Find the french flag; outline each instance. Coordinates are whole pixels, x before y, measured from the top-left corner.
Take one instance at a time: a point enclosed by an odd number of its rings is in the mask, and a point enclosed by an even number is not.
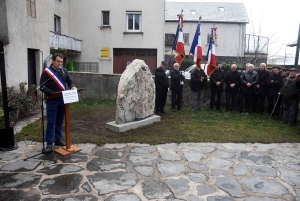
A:
[[[199,22],[197,26],[195,34],[192,45],[190,51],[190,53],[194,55],[194,61],[196,65],[197,69],[201,69],[202,55],[202,50],[201,35],[200,30],[201,32],[201,23]]]
[[[207,71],[207,75],[210,76],[211,73],[215,70],[216,62],[215,46],[214,41],[216,38],[216,28],[212,28],[210,40],[208,51],[206,57],[206,58],[208,65]]]
[[[176,48],[176,52],[178,53],[175,57],[176,62],[180,64],[178,65],[180,65],[185,56],[184,44],[183,33],[182,29],[181,27],[179,31],[178,38]]]

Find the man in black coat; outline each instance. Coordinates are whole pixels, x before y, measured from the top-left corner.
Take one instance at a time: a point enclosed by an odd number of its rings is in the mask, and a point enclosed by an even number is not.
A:
[[[235,110],[237,101],[236,100],[237,96],[239,92],[240,82],[240,72],[237,71],[237,67],[236,64],[232,64],[231,66],[231,70],[226,73],[225,78],[226,88],[225,86],[226,98],[226,111]]]
[[[298,76],[297,75],[297,69],[293,68],[292,67],[289,71],[289,76],[283,80],[282,88],[280,90],[279,95],[282,96],[283,106],[283,123],[288,124],[292,127],[295,123],[297,118],[295,117],[298,105],[297,103],[299,98],[300,80]]]
[[[221,64],[217,63],[215,70],[211,73],[210,77],[211,85],[211,94],[210,105],[210,109],[213,110],[215,100],[215,96],[217,95],[217,99],[216,108],[217,110],[221,111],[221,103],[222,93],[224,89],[223,86],[224,82],[225,74],[223,70],[221,70]]]
[[[168,89],[169,87],[169,82],[168,78],[169,70],[165,70],[167,65],[167,62],[163,61],[161,62],[161,66],[156,69],[155,74],[156,95],[155,103],[156,113],[156,114],[160,115],[164,113],[165,113],[164,109],[166,102]]]
[[[180,67],[178,63],[175,63],[173,66],[174,70],[171,73],[171,81],[172,99],[172,112],[173,110],[174,112],[177,105],[177,110],[181,110],[182,99],[183,85],[184,87],[185,78],[179,71],[179,67]]]
[[[265,63],[261,63],[259,69],[258,71],[257,69],[258,79],[254,89],[253,102],[253,112],[262,113],[264,112],[264,102],[266,98],[267,90],[267,83],[270,73],[264,68],[266,68],[266,64]]]
[[[252,64],[248,64],[248,70],[241,73],[241,89],[242,93],[241,94],[240,111],[241,113],[243,110],[243,106],[245,103],[245,108],[247,112],[250,112],[251,109],[253,96],[254,92],[254,88],[256,84],[258,79],[258,75],[256,71],[252,71],[254,70],[254,65]]]
[[[276,106],[274,110],[273,116],[279,116],[281,103],[281,99],[278,95],[278,93],[281,87],[283,81],[283,77],[280,73],[280,67],[273,67],[273,73],[269,76],[267,84],[268,86],[268,90],[267,94],[268,100],[268,107],[267,111],[270,115],[272,113],[274,106],[275,103],[276,105]],[[276,103],[277,101],[277,105]]]
[[[196,66],[195,70],[192,71],[191,76],[190,83],[191,91],[191,95],[192,111],[196,110],[194,109],[202,110],[203,98],[203,91],[205,84],[207,80],[207,76],[204,71],[203,69],[199,68],[199,70]]]

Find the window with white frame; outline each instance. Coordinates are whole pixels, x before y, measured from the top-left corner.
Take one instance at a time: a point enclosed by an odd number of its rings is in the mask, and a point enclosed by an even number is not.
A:
[[[102,25],[105,26],[109,26],[110,25],[109,16],[109,11],[102,11]]]
[[[142,27],[142,19],[141,12],[126,12],[126,31],[129,32],[141,32],[142,30],[141,25]]]

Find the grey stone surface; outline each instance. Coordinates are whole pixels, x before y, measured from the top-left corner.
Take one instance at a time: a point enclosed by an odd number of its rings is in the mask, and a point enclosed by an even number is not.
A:
[[[182,195],[189,190],[189,184],[188,186],[189,181],[185,179],[169,179],[165,181],[169,187],[176,196],[180,196]]]
[[[152,176],[153,176],[154,172],[154,170],[152,166],[135,166],[134,169],[140,174],[147,177]]]
[[[272,168],[265,166],[259,166],[253,165],[252,168],[251,172],[256,176],[272,177],[276,177],[277,175],[276,170]]]
[[[120,159],[124,156],[125,152],[123,151],[118,151],[104,150],[100,150],[96,152],[95,155],[101,158],[114,159]]]
[[[78,144],[76,145],[82,149],[80,152],[82,154],[92,154],[93,150],[97,147],[97,145],[88,143],[83,143],[85,144]]]
[[[275,149],[271,150],[269,154],[272,158],[278,162],[285,164],[294,163],[299,163],[300,161],[300,151],[299,147],[292,147],[282,148],[282,147],[279,149]]]
[[[75,172],[79,172],[85,169],[79,166],[68,164],[56,164],[58,165],[54,165],[46,167],[38,171],[39,173],[43,173],[48,175],[63,174]]]
[[[92,195],[72,195],[68,196],[60,196],[60,198],[48,198],[42,200],[44,201],[98,201],[100,200],[96,197]]]
[[[266,197],[257,197],[251,196],[249,197],[248,197],[244,200],[247,201],[284,201],[284,199],[277,199]]]
[[[300,188],[296,188],[295,190],[296,192],[296,196],[295,201],[300,201]]]
[[[181,159],[180,155],[173,151],[162,151],[158,153],[160,154],[160,155],[163,160],[176,161],[182,160]]]
[[[230,177],[226,176],[228,177],[219,177],[216,179],[216,183],[217,187],[228,193],[230,195],[234,197],[242,197],[242,189],[240,185],[236,180],[234,177]]]
[[[20,200],[29,201],[35,201],[40,200],[41,197],[39,191],[34,189],[29,190],[31,191],[15,190],[0,190],[0,200],[5,201],[16,201]]]
[[[206,199],[202,198],[199,197],[192,194],[188,194],[190,195],[187,195],[185,199],[187,200],[185,201],[206,201]]]
[[[21,153],[9,152],[0,152],[0,160],[3,161],[11,161],[17,158],[21,155]]]
[[[31,171],[36,169],[41,163],[42,162],[36,162],[28,161],[18,160],[18,161],[10,163],[7,164],[2,167],[1,170],[4,171],[21,172]]]
[[[53,194],[55,195],[59,195],[66,194],[75,193],[79,192],[79,187],[82,180],[83,176],[79,174],[69,174],[65,175],[59,176],[49,179],[46,179],[42,181],[39,187],[42,192],[43,195]]]
[[[287,194],[288,192],[288,190],[280,183],[276,181],[270,180],[265,180],[261,178],[257,177],[253,177],[249,178],[242,178],[241,180],[252,192],[265,194],[277,196],[281,196]]]
[[[123,194],[117,194],[109,196],[106,200],[105,198],[105,201],[141,201],[141,200],[137,195],[130,193],[127,193]]]
[[[292,163],[286,164],[286,166],[294,170],[300,171],[300,161],[299,163],[295,164],[297,163],[290,164]]]
[[[87,192],[91,192],[92,190],[92,189],[88,182],[85,182],[85,183],[81,185],[82,190],[83,189]]]
[[[289,171],[282,171],[281,174],[281,179],[291,185],[296,186],[300,186],[300,173],[293,172]]]
[[[208,176],[202,173],[188,173],[186,174],[185,174],[190,180],[195,182],[200,183],[204,182],[208,180]]]
[[[121,149],[125,148],[127,145],[128,144],[124,144],[118,143],[120,144],[105,144],[103,147],[103,148],[108,149],[115,149],[113,150]]]
[[[213,169],[215,170],[211,170],[211,176],[217,176],[226,175],[226,171],[220,170],[219,170]]]
[[[197,193],[198,196],[208,195],[216,192],[216,190],[211,186],[207,184],[202,184],[204,185],[198,185],[196,189],[197,189],[198,192]]]
[[[161,175],[165,177],[170,176],[176,176],[180,175],[184,170],[185,172],[184,164],[180,163],[166,163],[164,164],[157,164],[158,171],[159,171]]]
[[[217,151],[219,152],[215,153],[215,157],[217,158],[230,159],[235,159],[236,157],[236,155],[237,151],[233,150],[230,150],[226,151]]]
[[[129,161],[130,161],[135,164],[143,164],[147,162],[150,162],[157,159],[159,157],[150,155],[148,156],[144,156],[134,155],[130,155],[129,157]]]
[[[233,174],[234,176],[241,175],[246,175],[248,173],[248,169],[247,165],[244,164],[244,163],[240,163],[235,167],[237,168],[234,168]]]
[[[227,149],[233,150],[242,151],[246,150],[247,145],[245,144],[241,144],[227,143],[222,143],[222,146],[226,148]]]
[[[90,171],[103,171],[119,169],[125,169],[127,166],[125,162],[116,161],[112,161],[104,159],[94,158],[87,164],[87,169]]]
[[[215,148],[208,146],[202,146],[204,145],[197,146],[197,144],[193,144],[195,145],[189,146],[188,145],[186,149],[192,152],[202,153],[204,154],[211,153],[215,151]]]
[[[183,146],[182,144],[170,143],[168,144],[156,145],[157,148],[167,150],[179,151],[180,150],[184,147]]]
[[[254,151],[259,152],[266,152],[272,149],[274,149],[279,147],[279,144],[263,144],[255,143],[253,149]]]
[[[188,166],[191,170],[206,171],[209,169],[205,166],[196,162],[189,162]]]
[[[92,175],[88,175],[87,177],[92,185],[94,186],[94,188],[98,190],[99,194],[99,195],[104,194],[110,193],[111,192],[125,190],[133,187],[137,182],[137,177],[135,173],[114,172],[109,172],[105,173],[97,173]]]
[[[205,162],[207,165],[208,166],[212,168],[217,169],[225,170],[227,171],[231,166],[232,168],[233,162],[227,160],[215,158],[210,159],[212,160],[206,161]]]
[[[152,153],[156,151],[156,147],[154,146],[145,146],[141,147],[133,147],[130,151],[131,153],[140,154],[148,154]]]
[[[251,164],[264,165],[270,165],[274,163],[274,160],[269,156],[265,155],[261,153],[254,153],[246,151],[242,151],[244,152],[241,152],[240,161]]]
[[[79,163],[88,161],[88,157],[83,155],[79,155],[71,154],[72,155],[63,156],[59,155],[58,159],[65,163]]]
[[[0,188],[29,188],[37,186],[37,185],[40,181],[41,177],[41,175],[36,175],[21,173],[8,173],[10,174],[4,173],[0,173]]]
[[[227,197],[213,196],[209,196],[211,197],[207,197],[207,201],[235,201],[231,198]]]
[[[187,160],[190,162],[191,161],[199,161],[206,158],[207,157],[203,154],[195,152],[184,152],[184,156],[186,159]]]
[[[148,199],[164,199],[171,195],[173,195],[172,194],[169,189],[165,187],[157,180],[151,180],[149,181],[145,181],[143,184],[142,189],[144,196]]]

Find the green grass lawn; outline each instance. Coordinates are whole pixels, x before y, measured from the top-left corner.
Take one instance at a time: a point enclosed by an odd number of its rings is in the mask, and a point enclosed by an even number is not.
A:
[[[297,132],[296,126],[292,127],[286,125],[282,123],[281,119],[278,120],[270,119],[268,115],[251,114],[228,112],[222,112],[208,110],[192,112],[189,107],[184,107],[182,111],[171,112],[169,104],[165,109],[168,113],[162,116],[162,121],[133,130],[122,133],[116,133],[105,128],[106,122],[114,121],[115,115],[115,101],[105,101],[85,100],[71,104],[71,138],[72,143],[91,143],[99,145],[107,143],[142,143],[153,144],[170,143],[193,142],[222,142],[245,143],[300,143],[300,136]],[[41,141],[41,120],[27,126],[19,133],[15,137],[16,141],[25,140],[32,140]]]

